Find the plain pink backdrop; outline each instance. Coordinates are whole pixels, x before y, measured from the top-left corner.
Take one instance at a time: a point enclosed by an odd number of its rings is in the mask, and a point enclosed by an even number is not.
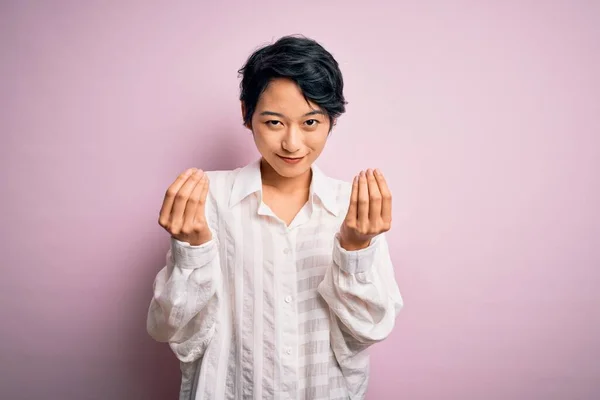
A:
[[[175,399],[179,383],[178,364],[166,345],[153,342],[144,329],[153,278],[163,264],[169,238],[156,222],[165,187],[187,166],[228,170],[257,158],[251,135],[242,127],[239,107],[237,70],[253,50],[286,34],[301,33],[320,41],[341,63],[349,104],[318,164],[330,175],[348,180],[361,169],[378,166],[386,173],[394,194],[394,226],[389,239],[397,277],[406,305],[389,340],[373,347],[369,400],[598,399],[600,395],[600,7],[599,1],[444,1],[432,2],[264,1],[240,2],[144,1],[11,1],[0,3],[1,260],[0,291],[0,399],[32,399]]]

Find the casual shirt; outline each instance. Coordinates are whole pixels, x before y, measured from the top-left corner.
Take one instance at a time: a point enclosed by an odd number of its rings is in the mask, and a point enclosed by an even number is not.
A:
[[[206,204],[206,217],[213,236],[211,241],[196,247],[172,238],[165,265],[156,277],[147,322],[148,333],[157,340],[168,343],[180,362],[182,374],[180,400],[215,399],[364,399],[370,370],[367,347],[389,336],[403,303],[395,278],[385,234],[376,235],[367,248],[348,252],[340,246],[338,233],[349,207],[351,184],[328,177],[315,165],[311,166],[312,176],[308,201],[288,226],[263,202],[260,159],[244,167],[229,171],[209,171],[210,188]]]

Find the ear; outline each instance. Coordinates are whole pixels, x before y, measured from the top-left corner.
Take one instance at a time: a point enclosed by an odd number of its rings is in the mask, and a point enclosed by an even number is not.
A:
[[[246,112],[246,107],[244,102],[242,100],[241,103],[241,110],[243,122],[245,120]],[[244,125],[244,126],[249,129],[251,130],[251,123],[246,124],[245,122]]]

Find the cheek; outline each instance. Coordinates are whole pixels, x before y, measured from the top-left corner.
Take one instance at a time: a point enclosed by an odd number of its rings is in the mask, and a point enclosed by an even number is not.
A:
[[[273,135],[269,135],[269,132],[265,132],[265,129],[258,128],[258,129],[254,128],[256,129],[253,129],[253,135],[255,143],[256,144],[258,148],[268,148],[273,147],[274,144]]]
[[[305,143],[310,147],[314,149],[319,149],[323,148],[326,143],[328,137],[326,129],[325,131],[318,130],[320,131],[316,132],[313,132],[313,134],[307,135],[307,138]]]

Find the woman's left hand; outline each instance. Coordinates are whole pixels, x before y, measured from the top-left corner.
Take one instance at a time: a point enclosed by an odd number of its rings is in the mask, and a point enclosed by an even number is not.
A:
[[[368,247],[372,238],[379,234],[390,230],[392,218],[392,196],[382,173],[378,170],[367,169],[366,174],[363,170],[354,179],[348,212],[340,230],[340,243],[343,248],[349,251],[358,250]]]

